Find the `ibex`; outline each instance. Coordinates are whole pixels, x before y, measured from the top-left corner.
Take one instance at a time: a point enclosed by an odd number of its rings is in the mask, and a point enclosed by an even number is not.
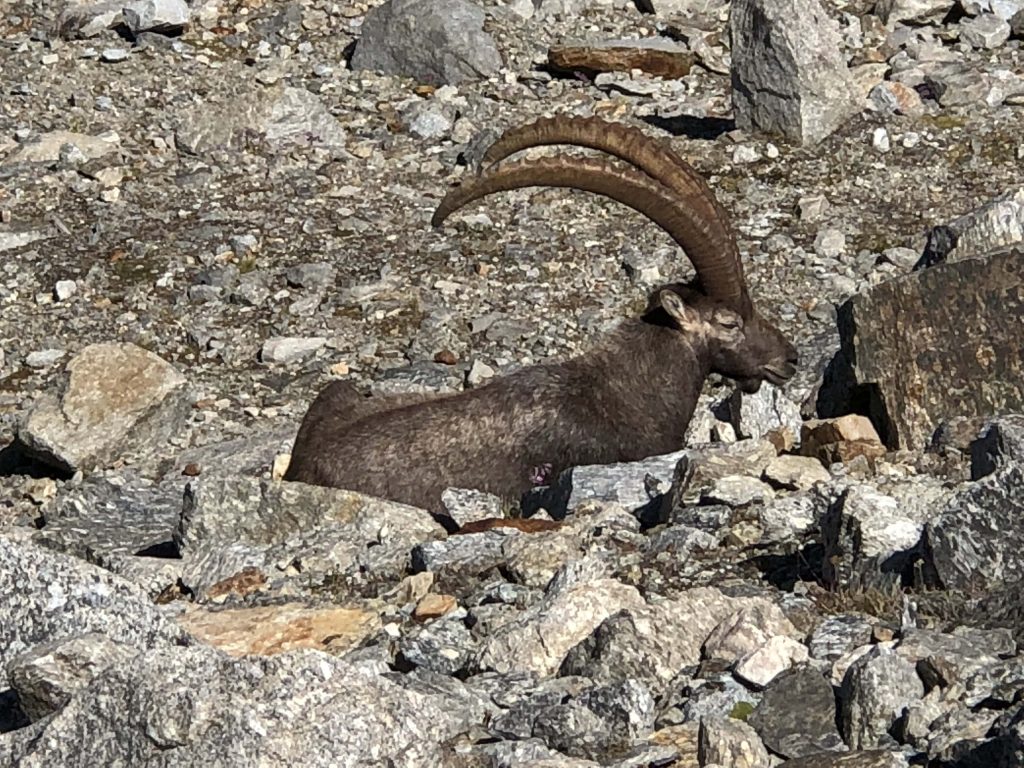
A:
[[[478,388],[452,395],[364,398],[351,385],[335,382],[318,395],[301,423],[286,479],[353,490],[441,512],[441,493],[448,487],[478,488],[512,500],[571,466],[631,461],[680,449],[705,378],[712,372],[731,378],[748,394],[756,391],[764,379],[780,386],[796,372],[797,354],[793,345],[755,310],[748,294],[736,241],[723,209],[704,180],[666,145],[633,127],[592,118],[555,117],[507,131],[486,152],[480,174],[451,190],[436,209],[431,223],[438,227],[457,209],[495,192],[534,186],[567,187],[600,194],[631,207],[659,226],[682,247],[697,270],[693,284],[667,284],[651,292],[642,316],[623,322],[582,357],[524,368]],[[510,155],[530,147],[558,143],[600,150],[619,159],[558,155],[502,163]]]

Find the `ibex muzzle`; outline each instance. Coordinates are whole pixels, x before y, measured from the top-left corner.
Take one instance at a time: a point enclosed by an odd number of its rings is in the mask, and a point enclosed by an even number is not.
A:
[[[321,393],[307,412],[299,431],[286,479],[350,489],[439,511],[441,494],[448,487],[470,487],[516,499],[538,481],[538,467],[545,467],[544,480],[574,465],[630,461],[679,449],[706,377],[713,372],[732,378],[746,392],[755,392],[764,380],[780,386],[796,372],[797,352],[783,334],[756,311],[748,294],[736,241],[725,213],[704,180],[668,146],[632,127],[592,118],[555,117],[508,131],[485,154],[482,173],[448,192],[431,220],[439,227],[453,211],[494,192],[533,186],[569,187],[603,195],[635,209],[666,231],[684,250],[697,270],[694,285],[670,284],[652,291],[644,314],[619,326],[587,353],[569,361],[525,368],[477,389],[455,395],[424,398],[362,398],[349,385],[334,383]],[[572,144],[599,150],[619,159],[563,156],[504,162],[507,157],[530,146]]]

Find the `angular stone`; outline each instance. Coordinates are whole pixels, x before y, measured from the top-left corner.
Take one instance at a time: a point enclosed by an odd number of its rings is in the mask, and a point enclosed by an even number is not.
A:
[[[836,726],[835,696],[831,684],[819,670],[810,665],[801,665],[782,673],[769,683],[758,705],[747,721],[757,732],[771,751],[787,758],[801,757],[822,751],[835,750],[843,745]]]
[[[503,503],[500,498],[484,492],[472,489],[463,489],[449,488],[442,493],[442,503],[448,515],[460,528],[471,522],[492,518],[503,518]]]
[[[965,13],[970,16],[978,16],[990,13],[1002,19],[1008,20],[1024,9],[1024,0],[958,0],[959,4]]]
[[[639,523],[634,516],[618,505],[593,503],[581,507],[574,516],[557,529],[551,530],[545,525],[537,532],[508,538],[503,548],[506,561],[503,567],[511,580],[526,586],[544,588],[563,566],[578,556],[581,541],[589,538],[593,547],[598,548],[605,538],[639,533]],[[548,523],[535,518],[521,521],[527,523]]]
[[[734,0],[730,16],[729,29],[731,38],[733,105],[738,128],[779,133],[796,142],[807,144],[817,143],[830,134],[859,109],[859,93],[842,54],[842,43],[838,26],[816,0]]]
[[[26,715],[34,722],[61,709],[75,692],[85,687],[103,669],[115,664],[124,664],[139,653],[139,649],[113,640],[101,633],[88,633],[36,646],[11,661],[7,666],[7,673],[12,689],[17,692],[19,705]]]
[[[29,544],[18,543],[0,535],[0,592],[4,597],[0,602],[0,668],[4,668],[12,658],[44,643],[62,641],[92,633],[99,633],[115,642],[141,650],[186,641],[187,635],[138,586],[81,560]]]
[[[700,723],[695,721],[662,728],[651,734],[650,741],[656,744],[670,746],[676,750],[678,757],[678,764],[685,767],[694,766],[699,766],[698,755],[699,733]]]
[[[19,431],[19,440],[30,454],[47,463],[69,473],[110,463],[117,458],[136,451],[162,445],[181,428],[189,411],[191,401],[186,380],[175,368],[151,352],[129,343],[106,343],[87,346],[67,364],[65,376],[57,395],[45,394],[30,413]]]
[[[443,616],[455,610],[458,606],[457,599],[450,595],[430,593],[425,595],[418,601],[413,615],[416,620],[421,621],[425,621]]]
[[[755,478],[741,475],[729,475],[716,480],[710,489],[703,494],[702,501],[707,502],[725,504],[732,507],[742,507],[757,502],[767,501],[774,498],[774,491],[766,484]]]
[[[849,414],[831,419],[811,420],[804,423],[801,430],[801,451],[806,451],[805,455],[813,455],[819,447],[832,443],[858,441],[881,443],[875,428],[867,417],[856,414]]]
[[[907,706],[919,701],[924,695],[924,686],[916,671],[914,663],[882,646],[876,646],[852,664],[845,675],[840,692],[840,721],[845,742],[854,750],[875,748],[890,740],[889,731]]]
[[[782,541],[791,540],[808,532],[819,525],[822,516],[828,507],[828,499],[816,494],[795,494],[772,500],[758,508],[758,519],[763,530],[761,542]]]
[[[885,494],[866,484],[851,485],[832,506],[822,521],[824,575],[829,584],[850,589],[873,588],[886,589],[898,584],[917,553],[926,522],[944,508],[952,492],[939,483],[918,480],[899,486],[891,486]]]
[[[827,483],[831,480],[831,476],[818,459],[801,456],[783,455],[771,460],[764,470],[764,479],[777,488],[792,490],[806,490],[818,483]]]
[[[577,509],[585,501],[598,501],[616,503],[641,516],[648,512],[652,514],[660,508],[663,494],[669,490],[679,462],[690,454],[687,450],[674,453],[651,457],[640,461],[601,465],[576,466],[564,471],[550,487],[532,493],[523,501],[523,512],[528,515],[541,508],[546,509],[554,518],[560,518]]]
[[[959,61],[930,67],[924,77],[924,82],[943,108],[962,106],[979,106],[985,102],[991,87],[991,78],[987,72],[969,67]]]
[[[523,534],[512,529],[497,528],[486,531],[470,533],[421,543],[411,551],[411,567],[418,572],[434,573],[439,589],[459,595],[475,589],[482,575],[504,563],[507,559],[504,549],[507,538]]]
[[[557,672],[567,653],[578,643],[590,635],[597,626],[611,615],[623,609],[644,606],[644,601],[635,588],[620,583],[612,579],[599,579],[588,583],[578,584],[549,594],[542,603],[529,609],[519,618],[500,627],[487,638],[477,661],[479,668],[503,673],[514,672],[533,672],[541,676],[549,676]]]
[[[271,147],[281,150],[294,146],[318,146],[333,150],[346,148],[346,132],[318,96],[305,88],[285,87],[270,87],[242,95],[232,94],[232,98],[222,97],[201,104],[184,114],[175,132],[175,143],[180,152],[199,155],[215,150],[243,147],[255,132],[265,139]]]
[[[741,721],[730,718],[710,717],[701,719],[700,725],[698,754],[701,766],[720,765],[735,768],[769,768],[771,760],[764,745],[752,727]]]
[[[769,603],[762,603],[738,611],[716,627],[706,639],[703,649],[704,658],[721,660],[730,663],[764,646],[772,637],[780,635],[797,636],[797,630],[777,605]]]
[[[733,673],[737,678],[753,686],[763,688],[779,675],[794,665],[805,662],[810,658],[806,646],[792,638],[782,635],[776,635],[768,640],[764,645],[738,660]]]
[[[954,0],[879,0],[875,5],[874,12],[885,24],[892,25],[896,22],[903,21],[921,22],[942,19],[955,5]]]
[[[135,657],[132,663],[112,665],[101,672],[87,688],[71,698],[57,716],[4,736],[3,746],[12,764],[57,766],[81,764],[84,755],[94,765],[156,765],[171,762],[179,766],[222,765],[355,765],[370,762],[400,766],[442,765],[442,743],[465,728],[465,716],[452,709],[452,698],[416,693],[321,652],[300,651],[268,657],[232,658],[208,646],[171,647]]]
[[[960,39],[975,48],[984,49],[992,49],[1003,45],[1009,38],[1011,29],[1009,22],[993,14],[985,14],[977,17],[965,19],[960,23]]]
[[[458,84],[464,81],[485,78],[496,73],[502,65],[501,57],[490,35],[483,31],[485,11],[465,0],[390,0],[368,12],[362,26],[361,37],[351,58],[351,67],[356,70],[373,70],[381,73],[409,77],[430,85]]]
[[[659,693],[686,667],[695,665],[701,660],[701,649],[716,626],[737,612],[749,611],[756,615],[776,616],[778,608],[761,598],[733,598],[714,588],[702,587],[687,590],[675,598],[639,607],[630,607],[612,615],[600,623],[593,632],[568,653],[560,669],[561,675],[581,675],[600,682],[618,681],[628,677],[640,680],[653,692]],[[672,637],[672,642],[664,642],[664,637]]]
[[[718,481],[729,476],[744,476],[754,480],[760,476],[766,466],[776,455],[775,447],[768,439],[745,440],[729,445],[714,445],[701,450],[685,451],[678,461],[666,504],[670,508],[696,503],[712,491]]]
[[[270,606],[222,609],[214,611],[194,606],[178,618],[179,623],[195,637],[234,656],[257,655],[267,656],[297,649],[309,649],[326,651],[337,655],[353,647],[381,626],[376,612],[340,607],[316,608],[294,603],[283,603]]]
[[[125,23],[133,34],[149,31],[164,34],[178,34],[189,24],[190,10],[184,0],[132,0],[123,6],[122,12]]]
[[[536,717],[532,730],[533,734],[540,737],[548,744],[571,756],[599,759],[611,754],[624,754],[653,731],[655,702],[648,690],[636,680],[627,679],[622,681],[590,689],[549,706]]]
[[[797,436],[801,434],[802,421],[799,406],[787,397],[783,390],[773,386],[762,386],[757,393],[751,394],[736,390],[714,409],[717,418],[730,423],[738,437],[759,439],[765,437],[775,430],[787,429]]]
[[[465,625],[465,610],[407,631],[397,643],[397,651],[403,665],[410,665],[419,670],[424,670],[448,676],[463,674],[471,660],[479,649],[480,641]]]
[[[77,487],[65,489],[51,506],[43,510],[44,525],[34,537],[51,548],[89,560],[105,567],[111,567],[111,558],[116,555],[166,557],[172,550],[173,535],[180,517],[185,480],[179,476],[157,484],[132,474],[125,478],[90,478]]]
[[[265,341],[260,352],[261,361],[267,363],[279,363],[286,364],[310,357],[325,346],[327,339],[323,337],[300,338],[292,337],[274,337]]]
[[[1024,186],[1007,192],[974,210],[932,230],[930,234],[926,256],[929,263],[937,261],[957,261],[970,258],[1006,247],[1024,243]]]
[[[968,627],[959,627],[951,633],[930,630],[912,629],[907,631],[896,648],[896,653],[914,663],[920,676],[929,687],[941,686],[945,687],[962,681],[997,664],[999,659],[1014,654],[1016,649],[1013,633],[1002,629],[976,629]]]
[[[1024,7],[1021,10],[1014,14],[1014,16],[1009,20],[1011,28],[1011,34],[1017,38],[1024,38]]]
[[[964,487],[955,494],[943,511],[928,523],[925,535],[925,559],[939,584],[948,589],[971,590],[984,590],[1021,580],[1024,576],[1024,464],[1010,463],[1000,470]]]
[[[344,590],[378,592],[398,581],[407,572],[410,551],[418,544],[444,535],[444,529],[422,510],[337,489],[237,477],[222,478],[210,477],[188,484],[180,523],[173,539],[182,558],[182,580],[197,596],[204,597],[207,590],[250,567],[268,574],[281,574],[281,564],[301,563],[301,570],[287,569],[283,578],[300,577],[302,583],[314,585],[330,578],[334,595]]]
[[[571,74],[579,72],[592,76],[604,72],[629,72],[635,69],[640,70],[651,76],[667,78],[680,78],[689,74],[694,58],[686,47],[663,38],[633,40],[618,40],[596,43],[559,45],[550,48],[548,54],[549,63],[554,69]]]
[[[939,423],[957,416],[990,416],[1024,409],[1024,324],[1006,322],[1006,318],[1024,314],[1024,250],[1015,250],[984,257],[939,265],[877,285],[841,306],[839,319],[843,356],[852,365],[852,376],[859,386],[871,386],[877,394],[877,413],[873,422],[883,425],[883,438],[889,446],[918,449],[926,447]],[[983,339],[978,337],[978,328],[986,328]]]
[[[863,616],[855,614],[841,614],[825,618],[812,634],[808,641],[810,652],[813,659],[825,661],[834,661],[858,647],[865,646],[871,641],[872,627],[869,621]]]

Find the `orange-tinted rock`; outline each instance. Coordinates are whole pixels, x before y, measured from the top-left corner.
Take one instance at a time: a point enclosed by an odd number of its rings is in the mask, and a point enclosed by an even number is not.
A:
[[[442,616],[450,612],[456,608],[458,604],[456,598],[450,595],[444,594],[429,593],[419,600],[414,611],[414,618],[419,621],[424,621]]]
[[[477,533],[502,527],[513,528],[526,533],[533,533],[558,529],[562,526],[562,522],[538,518],[487,518],[470,522],[461,527],[454,535],[473,533]]]
[[[813,444],[819,445],[844,441],[866,441],[880,443],[880,439],[871,421],[867,417],[856,414],[848,414],[836,418],[806,421],[803,426],[801,439],[802,445]]]
[[[206,597],[213,600],[233,594],[244,596],[260,590],[267,580],[267,576],[256,567],[247,567],[235,574],[212,585],[205,593]]]
[[[643,44],[643,40],[629,45],[617,45],[613,43],[590,45],[559,46],[550,48],[548,56],[550,67],[563,72],[574,73],[578,72],[590,75],[605,72],[629,72],[636,69],[653,76],[668,78],[679,78],[688,75],[693,62],[693,56],[684,50]]]
[[[379,618],[375,612],[345,608],[311,608],[301,604],[294,603],[281,605],[211,611],[203,608],[196,608],[185,613],[177,619],[185,629],[199,639],[235,657],[249,654],[270,655],[296,649],[311,649],[340,652],[355,646],[365,637],[379,627]]]

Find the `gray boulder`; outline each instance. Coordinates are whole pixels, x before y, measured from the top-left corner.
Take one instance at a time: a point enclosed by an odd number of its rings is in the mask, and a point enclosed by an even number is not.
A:
[[[149,351],[128,343],[105,343],[87,346],[67,364],[65,377],[57,394],[43,395],[20,428],[18,438],[30,454],[42,461],[69,473],[106,464],[125,454],[163,444],[183,426],[191,401],[186,380],[174,367]]]
[[[731,38],[733,105],[738,128],[777,133],[799,143],[813,144],[828,136],[858,109],[857,90],[842,53],[842,42],[838,26],[816,0],[735,0],[731,10],[729,29]]]
[[[0,737],[0,763],[26,765],[129,765],[195,767],[218,765],[283,765],[363,767],[385,764],[405,767],[440,764],[441,743],[457,733],[459,718],[426,696],[400,687],[320,652],[293,652],[270,657],[230,658],[213,648],[167,648],[137,657],[131,664],[111,665],[52,718]]]
[[[0,537],[0,644],[0,668],[4,668],[16,657],[42,644],[98,633],[114,642],[142,650],[186,641],[187,634],[175,624],[167,610],[155,606],[141,588],[93,565],[37,546]]]
[[[428,84],[459,84],[463,81],[484,78],[497,73],[503,62],[491,36],[482,29],[485,17],[483,10],[466,0],[389,0],[368,13],[362,27],[362,35],[352,56],[351,67],[357,70],[373,70],[381,73],[409,77]]]
[[[224,94],[197,105],[183,116],[175,132],[175,144],[179,150],[188,154],[201,155],[217,149],[236,149],[244,147],[254,133],[260,135],[272,149],[282,150],[297,146],[311,146],[340,151],[346,147],[346,132],[317,95],[303,88],[287,87],[274,87],[243,94]]]
[[[919,449],[926,447],[939,424],[955,417],[987,417],[1024,410],[1024,324],[1006,321],[1024,313],[1024,250],[1016,249],[950,263],[943,263],[878,285],[846,302],[838,311],[843,359],[849,363],[851,379],[859,386],[877,387],[877,411],[871,420],[883,427],[883,440],[892,447]]]
[[[1024,578],[1024,464],[1009,464],[1005,468],[963,488],[951,499],[945,509],[927,524],[925,536],[925,558],[929,571],[943,587],[950,589],[983,590],[1017,582]]]

